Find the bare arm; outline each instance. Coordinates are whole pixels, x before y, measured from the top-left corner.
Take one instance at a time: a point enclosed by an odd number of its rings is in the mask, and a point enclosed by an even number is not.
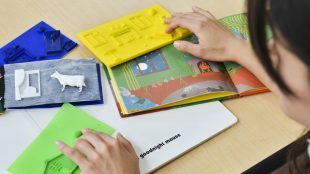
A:
[[[278,93],[279,91],[277,90],[279,90],[277,86],[267,73],[264,68],[262,64],[260,63],[258,58],[253,51],[253,50],[251,46],[249,42],[243,41],[244,42],[240,43],[240,50],[243,50],[239,52],[238,58],[236,58],[236,62],[238,63],[249,70],[252,73],[264,84],[272,91]]]

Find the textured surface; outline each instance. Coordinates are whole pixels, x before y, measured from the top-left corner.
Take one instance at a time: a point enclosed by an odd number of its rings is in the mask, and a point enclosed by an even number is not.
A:
[[[60,59],[70,51],[77,46],[77,44],[65,36],[61,34],[59,30],[58,31],[53,28],[46,23],[42,21],[37,24],[19,36],[15,39],[4,46],[0,50],[0,65],[17,63],[26,62],[46,60],[56,59]],[[52,38],[48,36],[54,36]]]
[[[35,62],[5,65],[5,81],[6,89],[14,89],[14,69],[36,70],[40,70],[41,86],[41,97],[29,98],[23,99],[20,101],[15,101],[15,90],[5,90],[5,108],[30,106],[48,104],[70,102],[92,101],[96,100],[100,100],[100,96],[96,63],[94,59],[86,59],[74,60],[64,59],[62,60],[56,60]],[[65,90],[63,92],[61,91],[62,87],[58,80],[50,77],[56,70],[60,73],[68,75],[85,75],[85,80],[86,86],[81,93],[78,92],[78,88],[66,86]]]
[[[28,147],[11,166],[9,170],[15,174],[44,174],[71,174],[76,169],[77,165],[68,158],[66,156],[62,155],[55,145],[55,140],[61,140],[72,147],[79,136],[81,132],[84,128],[88,128],[99,131],[111,136],[115,131],[115,129],[104,123],[94,118],[87,113],[71,105],[66,103],[62,107],[57,113],[53,119],[49,124],[40,134]]]
[[[165,18],[171,16],[169,12],[159,5],[155,5],[150,7],[107,23],[77,34],[79,38],[106,66],[111,67],[130,60],[144,54],[166,45],[178,39],[180,39],[188,35],[189,31],[180,28],[176,29],[173,33],[169,34],[165,32],[167,25],[164,21]]]

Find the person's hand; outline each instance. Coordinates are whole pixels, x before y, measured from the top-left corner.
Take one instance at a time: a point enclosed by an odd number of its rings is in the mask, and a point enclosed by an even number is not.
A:
[[[130,142],[126,139],[120,134],[117,135],[117,138],[110,137],[103,133],[97,132],[86,128],[83,132],[83,136],[77,140],[74,148],[72,148],[60,141],[56,142],[57,147],[68,157],[76,163],[84,174],[139,174],[139,160]]]
[[[193,12],[185,13],[175,13],[172,17],[165,20],[168,25],[166,32],[172,32],[175,28],[179,27],[187,29],[194,33],[198,38],[200,44],[195,44],[185,41],[175,41],[174,46],[179,50],[193,55],[200,58],[218,62],[229,61],[233,61],[238,63],[250,71],[264,84],[273,91],[279,91],[276,85],[267,73],[254,52],[250,43],[236,36],[231,32],[223,25],[219,22],[216,19],[212,14],[207,11],[197,7],[193,7]]]
[[[213,61],[238,61],[238,55],[245,41],[244,41],[236,36],[220,23],[219,23],[213,15],[207,11],[197,7],[193,7],[193,12],[183,13],[177,13],[173,14],[171,18],[166,18],[165,22],[169,25],[166,30],[168,33],[172,32],[175,28],[180,27],[187,29],[194,33],[198,38],[200,44],[194,44],[187,41],[175,41],[174,45],[178,50],[189,53],[197,57]]]

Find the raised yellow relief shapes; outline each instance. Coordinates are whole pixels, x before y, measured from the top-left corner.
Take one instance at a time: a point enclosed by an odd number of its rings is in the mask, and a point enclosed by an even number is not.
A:
[[[152,16],[156,15],[156,12],[158,12],[154,9],[149,9],[148,12],[149,15]]]
[[[136,27],[140,29],[140,30],[145,29],[152,26],[152,22],[144,16],[137,16],[130,18],[130,20]]]
[[[90,44],[91,46],[95,48],[104,44],[108,42],[107,41],[99,32],[95,31],[94,32],[85,34],[84,37],[86,42]]]
[[[156,39],[173,39],[173,33],[166,33],[165,30],[166,29],[168,25],[165,22],[165,20],[166,16],[160,16],[160,17],[156,19],[153,33],[153,38]]]
[[[82,32],[78,34],[78,37],[81,41],[88,48],[96,55],[96,57],[109,67],[112,67],[125,62],[169,44],[190,34],[189,31],[180,28],[176,29],[171,35],[165,32],[167,25],[164,20],[167,17],[171,17],[170,13],[159,5],[155,5],[150,7],[107,23]]]
[[[137,33],[134,29],[127,26],[128,25],[122,25],[122,24],[113,29],[115,30],[114,31],[110,36],[112,36],[113,40],[117,42],[117,46],[121,46],[125,44],[127,44],[134,41],[135,40],[140,38],[139,33]]]

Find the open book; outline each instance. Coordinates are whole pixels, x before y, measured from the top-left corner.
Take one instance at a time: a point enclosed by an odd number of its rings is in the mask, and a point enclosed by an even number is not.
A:
[[[268,90],[256,77],[243,67],[235,63],[231,62],[220,63],[207,61],[177,50],[171,44],[164,47],[139,57],[123,64],[107,69],[110,79],[111,85],[118,103],[119,110],[122,116],[130,115],[143,112],[156,110],[205,101],[226,99],[268,91]],[[219,20],[234,33],[240,37],[247,40],[249,39],[246,16],[239,14]],[[194,43],[199,42],[193,34],[185,39]]]

